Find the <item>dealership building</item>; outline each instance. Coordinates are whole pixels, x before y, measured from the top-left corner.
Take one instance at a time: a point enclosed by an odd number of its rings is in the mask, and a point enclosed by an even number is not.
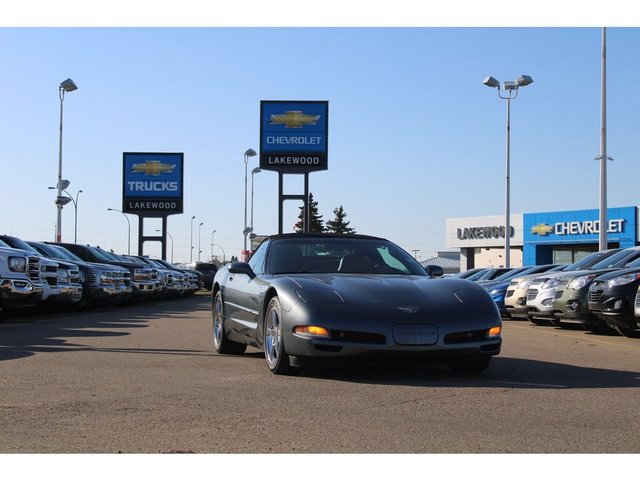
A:
[[[599,246],[599,209],[513,214],[510,218],[510,267],[560,263],[571,263],[597,250]],[[505,216],[493,216],[446,219],[446,245],[448,249],[460,249],[460,270],[464,271],[471,268],[504,266],[505,228]],[[638,245],[638,229],[639,223],[638,206],[607,208],[607,240],[610,248],[624,248]]]

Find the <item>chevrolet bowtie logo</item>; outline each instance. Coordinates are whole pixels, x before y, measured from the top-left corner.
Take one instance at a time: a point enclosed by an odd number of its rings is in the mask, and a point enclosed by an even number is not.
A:
[[[176,164],[167,164],[157,160],[149,160],[144,163],[134,163],[131,168],[131,173],[143,173],[150,176],[158,176],[162,174],[168,173],[172,173],[175,168]]]
[[[321,116],[322,115],[313,115],[305,114],[301,111],[286,111],[285,114],[272,114],[270,118],[269,124],[274,125],[285,125],[286,128],[301,128],[307,125],[316,125]]]
[[[531,229],[531,233],[536,235],[545,236],[552,232],[553,231],[553,227],[547,224],[540,224],[533,226]]]

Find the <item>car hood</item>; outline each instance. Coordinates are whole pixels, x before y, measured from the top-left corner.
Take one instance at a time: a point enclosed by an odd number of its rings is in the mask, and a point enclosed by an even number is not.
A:
[[[293,288],[306,300],[305,296],[311,298],[311,303],[316,298],[333,298],[327,294],[335,292],[345,304],[407,305],[412,306],[463,304],[470,305],[488,303],[493,304],[492,300],[485,289],[472,282],[466,280],[445,278],[435,279],[426,276],[410,275],[379,275],[351,274],[347,275],[319,274],[311,276],[302,274],[285,276],[293,283]]]

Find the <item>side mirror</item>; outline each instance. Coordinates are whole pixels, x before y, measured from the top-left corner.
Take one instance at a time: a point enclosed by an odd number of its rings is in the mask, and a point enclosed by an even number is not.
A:
[[[232,262],[228,269],[229,273],[239,274],[243,274],[248,276],[252,279],[256,277],[256,276],[249,264],[244,262]]]
[[[433,278],[442,277],[444,274],[444,270],[442,267],[435,265],[425,265],[425,270],[429,276]]]

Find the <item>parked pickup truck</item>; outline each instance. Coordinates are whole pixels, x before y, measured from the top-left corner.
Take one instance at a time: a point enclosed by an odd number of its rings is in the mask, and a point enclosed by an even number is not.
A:
[[[116,265],[128,269],[130,274],[130,285],[132,288],[132,296],[136,298],[151,298],[160,287],[159,283],[156,278],[152,278],[153,274],[152,269],[124,259],[103,250],[99,247],[61,242],[60,243],[46,242],[47,243],[61,245],[76,255],[83,260],[87,262],[103,263],[111,265]]]
[[[70,262],[79,268],[82,287],[82,297],[81,304],[86,305],[108,303],[118,303],[127,295],[131,293],[131,288],[126,289],[122,284],[121,279],[127,270],[121,267],[97,263],[85,262],[63,247],[39,242],[28,241],[27,243],[48,258],[58,261]]]
[[[41,269],[41,277],[43,281],[43,294],[42,301],[48,300],[49,302],[74,303],[79,302],[82,295],[82,289],[79,279],[79,271],[76,266],[68,263],[56,261],[47,258],[42,255],[20,238],[8,235],[0,235],[0,240],[11,247],[21,249],[29,252],[40,257]]]
[[[13,309],[21,307],[34,305],[42,298],[43,292],[42,281],[40,275],[40,260],[37,256],[22,250],[4,247],[0,247],[0,313],[5,309]]]

